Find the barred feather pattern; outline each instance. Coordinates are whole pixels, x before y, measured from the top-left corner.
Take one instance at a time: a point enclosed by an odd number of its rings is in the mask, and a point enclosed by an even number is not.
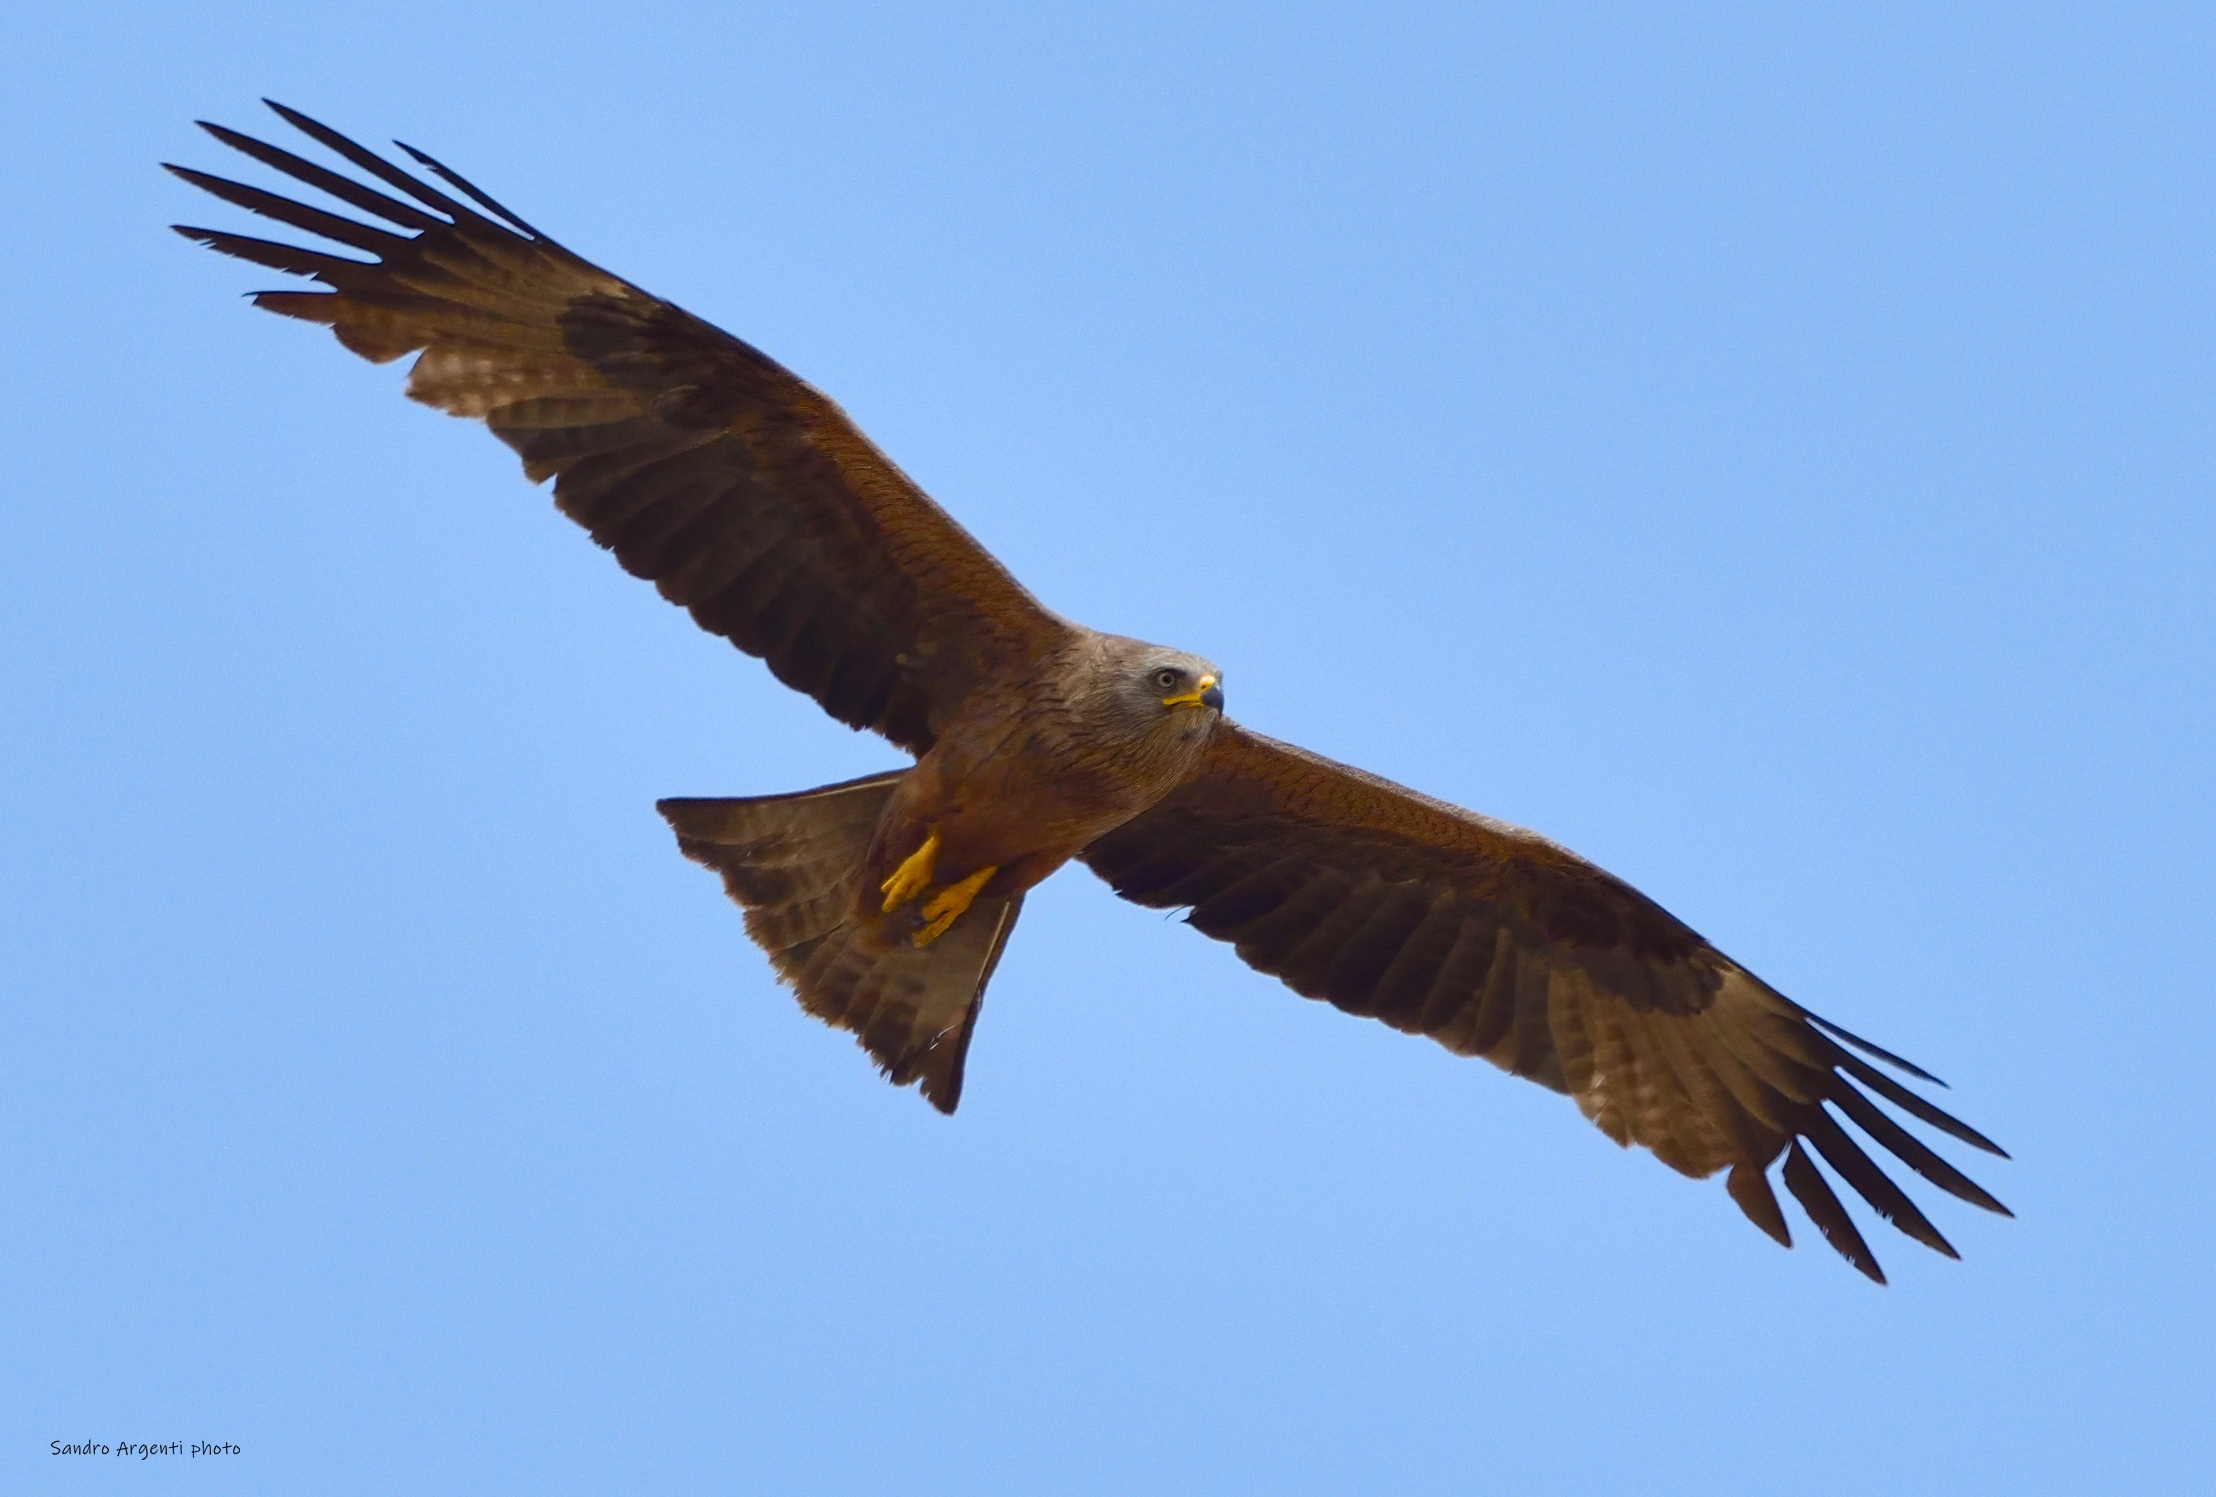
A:
[[[721,874],[729,897],[745,911],[745,928],[807,1012],[836,1028],[850,1031],[894,1085],[919,1084],[923,1096],[942,1112],[953,1113],[960,1099],[966,1054],[987,985],[1020,911],[1021,899],[980,898],[946,934],[922,949],[895,934],[888,938],[858,916],[858,874],[885,802],[906,771],[896,771],[792,795],[725,799],[667,799],[658,803],[687,857]]]

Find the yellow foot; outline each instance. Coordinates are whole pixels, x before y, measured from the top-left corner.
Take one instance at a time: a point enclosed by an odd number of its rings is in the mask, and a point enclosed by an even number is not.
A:
[[[939,833],[934,828],[920,848],[906,859],[880,887],[885,896],[882,911],[889,914],[903,903],[921,893],[930,883],[940,843]]]
[[[923,905],[920,912],[927,923],[912,936],[913,944],[920,948],[939,936],[968,908],[979,891],[997,871],[997,866],[988,866],[955,884],[948,886]]]

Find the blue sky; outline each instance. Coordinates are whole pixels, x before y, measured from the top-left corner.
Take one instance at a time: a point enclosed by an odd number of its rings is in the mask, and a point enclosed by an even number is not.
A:
[[[1,1485],[12,1491],[1162,1493],[2207,1490],[2215,1213],[2207,1153],[2216,689],[2210,14],[2188,5],[1090,7],[372,5],[42,9],[13,18],[5,78],[7,545],[0,547]],[[1921,1197],[1966,1258],[1951,1264],[1872,1224],[1892,1287],[1873,1289],[1818,1244],[1780,1253],[1723,1196],[1606,1142],[1564,1099],[1286,992],[1214,944],[1068,870],[1034,894],[981,1020],[960,1115],[942,1119],[777,990],[710,876],[676,856],[654,798],[792,790],[896,764],[655,598],[557,516],[495,441],[399,398],[398,377],[239,300],[271,276],[191,249],[162,226],[243,219],[156,171],[158,159],[233,171],[195,116],[275,135],[267,93],[358,136],[426,147],[578,251],[756,343],[822,387],[1053,608],[1217,659],[1244,723],[1551,835],[1633,881],[1797,1000],[1945,1075],[1952,1105],[2017,1156],[1975,1167],[2017,1221]],[[51,1457],[49,1441],[237,1441],[223,1461]]]

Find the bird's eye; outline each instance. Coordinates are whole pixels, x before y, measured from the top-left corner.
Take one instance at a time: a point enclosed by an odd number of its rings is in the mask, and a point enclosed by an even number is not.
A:
[[[1163,691],[1173,690],[1182,680],[1182,672],[1172,668],[1163,668],[1155,672],[1152,678],[1155,685]]]

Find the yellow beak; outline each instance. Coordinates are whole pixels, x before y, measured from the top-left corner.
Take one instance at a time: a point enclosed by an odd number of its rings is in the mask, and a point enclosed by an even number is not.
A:
[[[1206,705],[1220,708],[1223,699],[1220,691],[1215,690],[1218,678],[1213,673],[1201,675],[1192,691],[1163,699],[1163,705],[1170,707],[1185,705],[1196,706]]]

